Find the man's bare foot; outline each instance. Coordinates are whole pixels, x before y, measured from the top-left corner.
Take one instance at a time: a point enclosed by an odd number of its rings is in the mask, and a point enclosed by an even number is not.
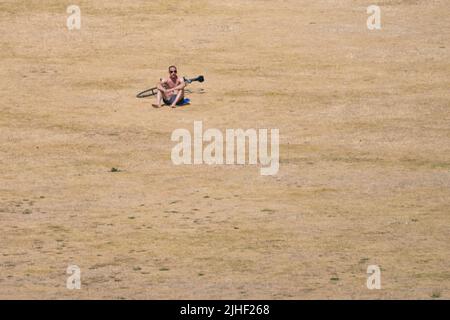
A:
[[[152,104],[153,107],[156,108],[161,108],[161,105],[156,104]]]

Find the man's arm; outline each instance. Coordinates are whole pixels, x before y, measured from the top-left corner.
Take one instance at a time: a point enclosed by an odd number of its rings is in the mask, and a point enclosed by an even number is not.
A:
[[[166,82],[167,84],[167,79],[163,79],[157,84],[157,88],[161,91],[165,93],[168,90],[165,87]]]
[[[180,84],[175,87],[171,89],[168,90],[170,91],[178,91],[184,89],[186,87],[186,83],[185,83],[184,79],[181,78],[180,80]]]

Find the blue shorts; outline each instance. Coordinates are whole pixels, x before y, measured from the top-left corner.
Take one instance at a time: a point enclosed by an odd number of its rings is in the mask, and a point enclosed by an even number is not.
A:
[[[176,99],[176,95],[173,95],[168,99],[163,98],[163,100],[166,105],[172,105],[173,103]],[[177,105],[183,104],[184,97],[181,97],[179,103],[178,101]]]

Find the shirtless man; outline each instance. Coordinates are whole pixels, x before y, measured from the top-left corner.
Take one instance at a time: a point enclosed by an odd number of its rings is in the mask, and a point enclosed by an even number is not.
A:
[[[157,87],[158,91],[156,104],[151,105],[156,108],[161,108],[161,100],[163,100],[165,104],[169,105],[173,108],[175,108],[177,104],[184,100],[184,89],[186,85],[183,78],[177,77],[177,70],[176,66],[169,66],[169,78],[163,79],[158,83]]]

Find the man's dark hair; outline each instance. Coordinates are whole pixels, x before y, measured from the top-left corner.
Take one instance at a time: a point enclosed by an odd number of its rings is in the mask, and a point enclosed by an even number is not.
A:
[[[168,70],[170,71],[171,68],[173,68],[177,69],[177,67],[173,65],[172,65],[170,66],[169,66]]]

